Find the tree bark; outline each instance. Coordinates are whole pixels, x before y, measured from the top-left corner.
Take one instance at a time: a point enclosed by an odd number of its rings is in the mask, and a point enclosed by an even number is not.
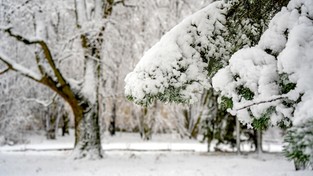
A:
[[[236,117],[236,143],[237,155],[240,155],[241,151],[240,150],[240,123],[238,117]]]
[[[115,129],[116,119],[116,102],[117,101],[113,100],[112,108],[112,112],[109,126],[109,131],[111,136],[114,136],[115,135],[116,127]]]
[[[98,110],[98,104],[90,106],[82,107],[81,107],[75,110],[72,111],[74,111],[75,119],[75,145],[74,149],[73,154],[74,159],[79,159],[83,158],[92,159],[99,159],[103,157],[102,152],[99,121]]]
[[[256,149],[258,156],[260,153],[261,155],[263,151],[262,148],[262,130],[261,129],[257,129],[256,132]]]

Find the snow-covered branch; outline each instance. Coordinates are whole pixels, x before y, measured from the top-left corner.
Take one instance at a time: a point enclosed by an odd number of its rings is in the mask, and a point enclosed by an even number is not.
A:
[[[28,39],[20,35],[16,34],[14,34],[11,30],[11,28],[2,28],[8,35],[23,43],[27,45],[37,44],[40,45],[44,53],[45,57],[45,58],[49,64],[49,65],[53,71],[53,72],[57,79],[59,84],[62,86],[66,86],[67,84],[67,82],[63,76],[60,71],[57,67],[53,59],[50,49],[46,43],[45,41],[38,39]],[[39,70],[43,73],[43,68],[39,65],[38,66]],[[38,64],[40,63],[37,61]],[[38,60],[38,58],[36,59]]]
[[[122,4],[124,7],[132,7],[132,8],[137,6],[135,5],[128,4],[124,1],[126,0],[120,0],[115,2],[114,1],[114,5]]]
[[[280,12],[276,14],[270,22],[268,28],[262,35],[257,46],[242,49],[233,54],[229,61],[229,65],[219,70],[212,80],[214,88],[224,96],[230,98],[233,104],[233,110],[236,111],[238,118],[246,122],[254,118],[260,118],[267,112],[269,108],[274,108],[274,112],[271,114],[271,122],[274,126],[279,122],[283,121],[287,118],[295,124],[303,123],[311,118],[313,101],[312,100],[313,91],[312,84],[312,64],[313,38],[312,40],[313,30],[313,8],[311,0],[291,0],[287,7],[283,7]]]
[[[236,107],[232,110],[237,111],[238,111],[249,108],[253,106],[259,105],[261,104],[274,102],[280,100],[286,99],[289,97],[285,96],[277,96],[279,97],[275,96],[277,97],[271,99],[265,100],[256,101],[250,102],[247,104],[239,106],[241,107]]]
[[[45,101],[34,98],[23,98],[23,100],[28,101],[32,101],[37,103],[45,107],[47,107],[51,105],[55,100],[55,99],[57,96],[56,92],[50,99],[51,100]]]
[[[23,66],[10,59],[9,57],[4,54],[0,52],[0,60],[7,65],[8,68],[0,73],[3,73],[10,70],[16,71],[18,73],[29,78],[38,82],[41,80],[42,76]]]
[[[187,18],[163,36],[159,42],[146,52],[133,71],[126,76],[125,80],[126,84],[125,89],[125,93],[129,99],[138,104],[145,105],[149,105],[156,98],[165,102],[192,103],[198,101],[197,95],[203,92],[203,88],[210,88],[210,81],[208,77],[208,61],[212,58],[216,58],[225,54],[227,49],[219,50],[216,46],[223,47],[226,43],[221,35],[217,37],[214,35],[225,33],[225,25],[226,20],[224,15],[227,11],[228,5],[220,1],[212,4]],[[207,40],[211,38],[216,38],[213,40]]]
[[[1,75],[9,71],[11,69],[9,67],[5,69],[1,71],[0,70],[0,75]]]

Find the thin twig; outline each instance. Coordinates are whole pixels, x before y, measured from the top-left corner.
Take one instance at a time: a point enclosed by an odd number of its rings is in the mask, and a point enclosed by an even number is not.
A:
[[[0,72],[0,76],[1,75],[9,71],[11,69],[9,67]]]
[[[248,108],[252,106],[259,105],[260,104],[273,102],[279,100],[281,100],[286,98],[288,97],[282,96],[280,97],[279,97],[269,100],[265,100],[257,102],[252,103],[248,105],[246,105],[242,107],[235,109],[235,111],[243,110],[244,109]]]

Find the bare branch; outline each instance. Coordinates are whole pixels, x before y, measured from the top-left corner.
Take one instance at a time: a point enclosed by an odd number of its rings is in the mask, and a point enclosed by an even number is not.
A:
[[[50,99],[49,101],[45,101],[33,98],[23,98],[23,100],[28,101],[33,101],[45,107],[47,107],[51,105],[55,100],[56,96],[57,98],[57,93],[55,93]]]
[[[9,67],[7,68],[2,71],[0,71],[0,75],[1,75],[9,71],[11,69]]]
[[[3,28],[4,32],[8,33],[10,36],[27,45],[38,44],[40,45],[44,53],[46,59],[54,73],[58,81],[62,87],[67,85],[67,82],[57,67],[53,59],[53,57],[49,48],[47,44],[42,40],[31,40],[24,37],[20,35],[12,33],[11,28]],[[39,68],[39,70],[43,71],[42,68]]]
[[[121,4],[125,7],[129,7],[133,8],[137,6],[136,5],[132,5],[128,4],[125,3],[125,0],[119,0],[121,1],[116,1],[114,4],[114,6],[120,4]]]
[[[39,70],[42,75],[45,75],[46,73],[43,67],[40,62],[40,58],[38,53],[36,51],[35,54],[37,66]]]
[[[268,103],[284,99],[288,98],[285,96],[279,96],[281,97],[277,97],[269,100],[263,100],[258,102],[254,102],[252,103],[239,108],[233,109],[236,111],[242,110],[250,107],[253,106],[265,103]]]

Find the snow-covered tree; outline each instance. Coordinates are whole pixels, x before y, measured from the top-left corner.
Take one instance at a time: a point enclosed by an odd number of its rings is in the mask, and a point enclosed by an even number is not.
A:
[[[156,99],[166,102],[191,103],[201,100],[201,107],[196,107],[200,110],[196,116],[191,133],[195,133],[198,129],[197,125],[199,121],[204,121],[203,117],[208,118],[212,121],[217,118],[220,110],[216,101],[219,94],[214,91],[211,85],[211,79],[219,69],[227,65],[229,59],[233,53],[242,48],[255,45],[266,28],[269,21],[272,17],[287,1],[270,1],[266,0],[258,1],[235,1],[217,1],[202,9],[184,20],[163,36],[159,42],[146,52],[132,72],[127,75],[126,80],[125,93],[128,98],[138,104],[146,106],[150,105]],[[209,100],[202,100],[205,95],[212,95]],[[204,88],[209,89],[204,92]]]
[[[98,158],[102,157],[102,153],[98,120],[99,99],[99,87],[101,79],[101,64],[104,59],[102,55],[102,46],[104,42],[106,26],[113,11],[113,6],[121,4],[126,5],[124,0],[119,1],[109,0],[104,1],[100,0],[46,1],[37,0],[37,1],[16,2],[19,8],[13,8],[11,1],[1,4],[12,8],[8,10],[7,19],[1,28],[1,34],[7,36],[1,41],[13,41],[17,45],[21,45],[28,50],[27,55],[23,55],[27,59],[28,63],[21,62],[22,58],[14,58],[8,46],[2,45],[0,52],[0,59],[2,62],[1,73],[13,71],[38,83],[45,85],[65,100],[71,106],[75,119],[75,141],[74,158]],[[70,61],[73,63],[79,63],[71,70],[79,70],[79,74],[72,76],[68,69],[64,69],[63,64]],[[21,18],[16,18],[19,14]]]
[[[294,160],[296,165],[300,164],[312,163],[312,141],[313,137],[312,132],[312,95],[313,85],[312,81],[313,47],[313,1],[309,0],[293,0],[285,7],[271,20],[268,30],[265,31],[259,42],[255,47],[243,49],[235,53],[230,60],[228,66],[220,70],[213,79],[213,84],[214,88],[221,91],[222,95],[230,98],[234,104],[232,111],[245,123],[255,123],[265,125],[290,125],[291,122],[294,126],[288,131],[286,138],[286,146],[287,157]]]
[[[107,117],[115,117],[116,126],[116,130],[137,131],[143,127],[143,125],[151,127],[152,133],[159,132],[163,132],[178,128],[180,121],[178,122],[177,118],[183,119],[182,107],[177,105],[177,109],[158,103],[157,108],[149,108],[146,115],[143,119],[144,109],[125,100],[124,93],[124,79],[127,73],[131,71],[142,55],[144,51],[151,47],[164,33],[175,25],[187,15],[192,13],[212,0],[200,0],[196,1],[190,0],[174,0],[170,1],[166,0],[138,0],[131,3],[136,6],[129,8],[115,8],[111,19],[113,22],[108,24],[106,33],[107,41],[104,46],[106,50],[111,52],[104,52],[105,57],[114,58],[104,61],[106,83],[104,89],[105,94],[103,98],[106,103],[104,115],[105,121],[105,129],[109,129],[110,119]],[[172,115],[170,111],[177,111],[177,113]],[[184,129],[179,127],[180,130],[183,134]],[[114,103],[118,104],[114,110]],[[114,111],[117,113],[114,116]]]
[[[133,72],[129,73],[126,79],[125,93],[128,98],[138,104],[149,105],[156,98],[166,102],[170,101],[186,103],[192,103],[198,100],[197,93],[203,92],[203,88],[210,88],[210,77],[215,74],[217,70],[227,63],[232,53],[243,47],[256,43],[270,18],[277,9],[281,2],[265,1],[260,1],[265,3],[259,3],[259,1],[232,1],[226,2],[222,1],[218,1],[211,4],[185,19],[162,37],[160,41],[147,51],[136,67]],[[259,17],[253,17],[256,13]]]

